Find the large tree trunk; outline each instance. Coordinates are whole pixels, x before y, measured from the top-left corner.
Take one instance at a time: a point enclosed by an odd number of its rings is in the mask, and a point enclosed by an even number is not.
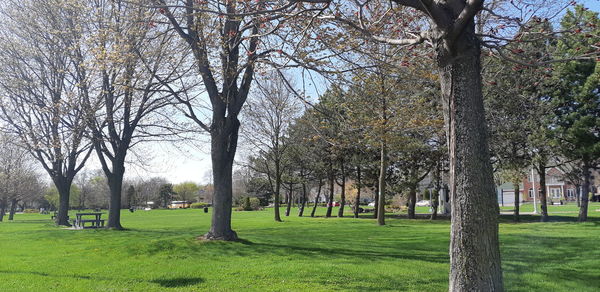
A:
[[[474,30],[474,24],[472,20],[455,41],[451,40],[440,41],[436,43],[446,126],[449,143],[450,171],[451,227],[449,291],[502,291],[503,287],[498,235],[498,217],[499,209],[495,192],[487,138],[487,130],[483,104],[480,56],[480,44]]]
[[[280,197],[281,183],[280,162],[276,160],[275,165],[275,184],[274,205],[274,217],[275,221],[279,222],[283,221],[281,219],[279,207],[280,207]]]
[[[415,214],[416,200],[417,191],[416,190],[416,184],[415,186],[414,184],[410,186],[409,191],[408,210],[408,218],[410,219],[414,219],[416,218]]]
[[[121,204],[122,188],[123,178],[125,170],[123,164],[115,166],[113,164],[113,170],[111,174],[107,174],[107,181],[109,188],[110,193],[109,208],[109,216],[106,228],[114,229],[119,230],[123,229],[120,221],[121,209]]]
[[[291,208],[292,203],[293,205],[293,185],[291,182],[289,185],[289,191],[286,202],[286,208],[285,215],[287,218],[290,214]]]
[[[334,180],[335,180],[333,172],[333,168],[330,162],[329,187],[329,195],[328,199],[326,215],[325,217],[327,218],[331,217],[333,205],[334,193]]]
[[[541,217],[540,221],[543,222],[547,222],[549,218],[548,215],[547,203],[546,180],[545,172],[546,166],[544,161],[540,161],[536,170],[540,178],[540,186],[539,199],[541,210]],[[535,197],[539,194],[534,194]]]
[[[315,216],[316,210],[318,206],[320,194],[321,194],[322,186],[322,182],[320,178],[319,182],[317,195],[316,196],[314,205],[310,216],[313,217]]]
[[[386,184],[385,180],[387,168],[387,146],[385,142],[381,142],[380,171],[378,187],[379,185],[379,191],[377,209],[377,219],[378,225],[385,225],[385,200]]]
[[[0,222],[2,222],[4,218],[6,210],[7,203],[7,199],[8,198],[4,197],[0,200]]]
[[[516,181],[514,183],[513,181],[514,195],[514,216],[513,221],[515,222],[519,222],[520,220],[519,215],[520,203],[519,205],[520,199],[520,194],[519,183],[520,182]]]
[[[60,226],[72,226],[68,221],[69,217],[68,218],[69,205],[70,193],[70,189],[71,183],[61,181],[57,183],[55,181],[55,185],[59,193],[59,201],[58,214],[56,218],[56,224]]]
[[[213,197],[213,206],[210,231],[202,237],[208,240],[220,240],[233,241],[238,239],[236,232],[231,229],[232,199],[232,167],[237,145],[239,125],[237,118],[226,118],[223,120],[214,115],[219,111],[215,111],[213,115],[213,128],[211,132],[211,156],[213,176],[213,184],[214,188]]]
[[[584,160],[582,173],[583,175],[583,181],[581,195],[581,200],[578,221],[583,222],[587,221],[588,209],[589,196],[590,190],[590,167],[588,162]]]
[[[340,168],[341,172],[341,178],[342,180],[340,186],[341,188],[340,205],[338,212],[338,217],[343,217],[344,210],[346,197],[345,196],[345,189],[346,177],[344,161],[342,160]]]
[[[9,216],[8,220],[11,221],[14,219],[14,214],[15,214],[18,201],[16,198],[12,198],[11,202],[11,206],[9,212]]]
[[[361,170],[360,166],[357,166],[357,184],[356,182],[357,188],[357,193],[354,204],[354,218],[358,218],[359,216],[359,208],[361,192],[362,185],[361,184]]]

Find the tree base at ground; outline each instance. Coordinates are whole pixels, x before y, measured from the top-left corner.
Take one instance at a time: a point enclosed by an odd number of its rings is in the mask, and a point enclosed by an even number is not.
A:
[[[209,241],[213,241],[217,240],[222,241],[236,241],[239,239],[236,232],[231,230],[232,231],[222,234],[215,234],[209,231],[209,232],[197,238],[198,240]]]

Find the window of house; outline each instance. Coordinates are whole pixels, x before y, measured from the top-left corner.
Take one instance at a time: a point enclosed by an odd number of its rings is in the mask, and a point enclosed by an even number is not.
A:
[[[561,196],[561,189],[557,188],[551,188],[550,191],[551,197],[554,198],[560,198]]]
[[[534,197],[534,192],[532,188],[530,188],[528,192],[529,193],[529,197],[532,198]]]
[[[567,195],[570,199],[571,198],[575,197],[575,190],[573,189],[567,189]]]

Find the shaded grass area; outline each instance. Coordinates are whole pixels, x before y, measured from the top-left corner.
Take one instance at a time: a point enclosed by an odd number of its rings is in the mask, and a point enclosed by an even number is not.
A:
[[[230,291],[234,290],[265,291],[447,291],[449,220],[414,220],[389,218],[386,226],[380,227],[366,213],[359,218],[298,218],[294,212],[281,223],[272,222],[272,210],[233,213],[234,228],[242,239],[237,242],[205,242],[194,239],[209,229],[210,215],[198,210],[155,210],[122,213],[122,221],[127,231],[99,230],[68,230],[54,227],[48,215],[18,214],[13,222],[0,223],[0,291]],[[590,208],[591,222],[579,224],[573,214],[557,214],[552,216],[555,222],[538,224],[536,216],[522,216],[525,223],[513,224],[510,217],[501,217],[500,233],[505,283],[508,291],[597,291],[600,287],[600,249],[598,245],[600,230],[600,205],[596,204]],[[318,210],[319,217],[325,213],[323,208]]]

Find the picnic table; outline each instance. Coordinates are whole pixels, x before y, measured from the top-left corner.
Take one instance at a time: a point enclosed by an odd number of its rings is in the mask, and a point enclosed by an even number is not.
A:
[[[88,213],[76,213],[76,218],[74,222],[74,226],[77,228],[95,228],[104,227],[104,221],[106,220],[101,219],[101,215],[104,213],[98,212],[92,212]],[[89,217],[94,216],[94,219],[83,219],[84,215]],[[87,227],[84,225],[87,223],[91,223],[91,225]]]

